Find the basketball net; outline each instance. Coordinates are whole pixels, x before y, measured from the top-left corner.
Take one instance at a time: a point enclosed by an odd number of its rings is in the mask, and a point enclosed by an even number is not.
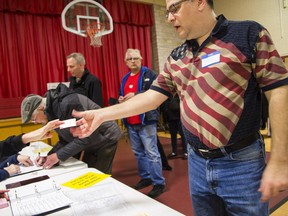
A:
[[[97,24],[92,24],[87,26],[86,31],[87,36],[89,36],[90,40],[90,45],[94,47],[101,47],[102,45],[102,35],[97,35],[97,33],[102,31],[103,28],[101,26],[100,29],[99,29]]]

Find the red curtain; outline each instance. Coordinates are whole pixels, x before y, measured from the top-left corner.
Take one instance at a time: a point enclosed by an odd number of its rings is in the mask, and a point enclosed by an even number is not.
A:
[[[118,0],[104,0],[103,5],[110,13],[113,19],[114,27],[114,31],[110,34],[102,37],[103,46],[99,48],[90,47],[90,40],[66,31],[62,28],[61,19],[61,12],[70,0],[1,0],[0,5],[0,25],[2,29],[0,36],[0,98],[14,98],[25,97],[27,94],[34,93],[42,95],[47,91],[47,82],[67,82],[70,75],[67,71],[66,66],[66,56],[73,52],[80,52],[84,54],[87,68],[101,80],[103,85],[103,91],[106,105],[110,97],[117,97],[122,76],[128,71],[124,61],[124,54],[128,48],[139,48],[143,57],[143,64],[151,68],[152,64],[151,35],[150,31],[153,24],[151,9],[150,5],[129,2]]]

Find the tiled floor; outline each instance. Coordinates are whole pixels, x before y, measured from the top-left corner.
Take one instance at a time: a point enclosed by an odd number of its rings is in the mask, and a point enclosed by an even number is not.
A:
[[[187,160],[182,160],[180,153],[179,158],[169,160],[169,164],[173,167],[173,171],[163,171],[163,174],[166,180],[167,189],[165,193],[155,199],[160,202],[188,216],[193,216],[192,210],[192,206],[189,193],[187,171]],[[112,176],[127,185],[132,186],[136,184],[139,180],[137,172],[137,166],[135,158],[131,150],[128,138],[125,137],[119,142],[117,151],[114,160]],[[159,133],[160,139],[164,149],[166,155],[170,153],[171,149],[169,134],[163,132]],[[288,216],[288,201],[286,203],[273,212],[270,216]],[[269,136],[265,138],[266,147],[267,151],[270,152],[270,141]],[[149,188],[142,189],[141,192],[147,194],[152,187],[147,187]],[[275,202],[280,202],[276,199],[274,199],[272,207],[275,206]],[[288,194],[284,194],[284,198],[288,199]],[[280,201],[283,200],[283,197],[279,197]],[[262,131],[265,136],[265,131]],[[181,151],[181,144],[180,149]]]

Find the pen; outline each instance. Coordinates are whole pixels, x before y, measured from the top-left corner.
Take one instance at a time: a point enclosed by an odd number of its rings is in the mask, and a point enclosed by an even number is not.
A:
[[[10,165],[9,161],[8,163],[7,161],[7,167],[11,166]]]
[[[40,152],[38,152],[38,157],[40,157]]]

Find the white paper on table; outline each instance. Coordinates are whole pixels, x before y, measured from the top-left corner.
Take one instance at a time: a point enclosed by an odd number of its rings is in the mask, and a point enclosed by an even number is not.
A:
[[[52,148],[53,147],[41,141],[36,141],[38,142],[31,142],[29,146],[27,146],[20,151],[19,154],[24,155],[30,156],[31,157],[38,156],[39,152],[41,157],[46,156],[47,156],[48,153]]]
[[[34,172],[40,170],[44,169],[43,168],[43,166],[36,166],[34,163],[32,166],[28,166],[28,167],[23,165],[19,165],[20,169],[20,172],[14,175],[26,174],[24,173]]]
[[[64,194],[70,199],[73,200],[73,204],[71,206],[74,216],[92,216],[96,215],[107,216],[128,216],[132,215],[135,216],[137,212],[135,208],[130,204],[127,203],[124,198],[115,188],[112,182],[108,182],[110,183],[97,184],[91,187],[85,189],[77,190],[70,191]]]
[[[22,164],[21,163],[19,164],[18,165],[20,169],[20,171],[19,172],[12,175],[11,176],[11,177],[27,173],[34,172],[40,170],[44,169],[43,168],[43,166],[37,166],[34,161],[35,161],[36,156],[34,156],[30,157],[30,158],[33,163],[33,165],[29,166],[25,166]]]
[[[73,166],[82,165],[84,164],[84,162],[76,159],[72,157],[69,158],[65,161],[60,161],[59,167],[60,166],[65,167],[69,167]]]

